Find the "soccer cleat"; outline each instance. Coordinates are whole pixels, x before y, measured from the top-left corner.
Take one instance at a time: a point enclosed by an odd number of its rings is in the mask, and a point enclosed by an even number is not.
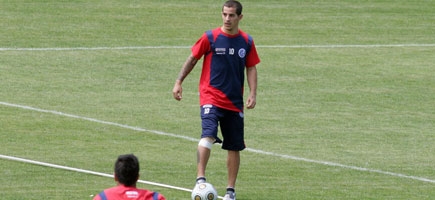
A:
[[[235,192],[229,191],[228,190],[223,198],[223,200],[236,200],[236,196]]]

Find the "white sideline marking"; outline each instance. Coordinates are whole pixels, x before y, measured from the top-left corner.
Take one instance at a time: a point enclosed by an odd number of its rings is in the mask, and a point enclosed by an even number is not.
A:
[[[87,51],[104,50],[126,50],[147,49],[183,49],[192,48],[189,46],[129,46],[125,47],[67,47],[63,48],[59,47],[49,48],[0,48],[0,51],[68,51],[83,50]]]
[[[264,151],[251,148],[247,148],[244,150],[251,152],[266,155],[289,159],[311,163],[319,164],[329,166],[337,167],[359,171],[363,171],[367,172],[376,173],[397,177],[410,179],[424,182],[435,183],[435,180],[430,179],[426,178],[408,175],[380,170],[361,167],[353,166],[346,165],[332,162],[315,160],[294,156]],[[96,119],[69,114],[64,113],[56,111],[48,110],[41,109],[28,106],[20,105],[4,102],[0,102],[1,105],[29,110],[63,116],[73,118],[95,122],[97,123],[111,125],[133,130],[144,132],[148,132],[157,134],[184,139],[197,142],[199,140],[194,138],[179,135],[171,133],[167,133],[160,131],[143,129],[143,128],[136,127],[110,122],[100,120]]]
[[[17,48],[8,47],[0,48],[0,51],[80,51],[78,50],[85,51],[108,50],[129,50],[152,49],[188,49],[192,46],[126,46],[124,47],[69,47],[61,48],[63,47],[43,48],[25,48],[15,47]],[[338,44],[336,45],[256,45],[257,48],[374,48],[397,47],[435,47],[435,44],[369,44],[365,45],[351,44],[345,45],[347,44],[342,45]]]
[[[288,155],[281,154],[277,154],[272,152],[267,152],[265,151],[248,148],[247,149],[248,151],[257,153],[267,155],[278,157],[295,160],[324,165],[343,168],[348,169],[350,169],[358,171],[364,171],[373,173],[377,173],[387,175],[398,177],[411,179],[420,181],[424,182],[435,183],[435,180],[415,176],[407,175],[391,172],[374,169],[365,168],[363,167],[351,166],[332,162],[315,160],[299,157]]]
[[[39,109],[33,107],[14,104],[9,103],[5,102],[0,102],[0,104],[11,107],[15,107],[28,110],[31,110],[44,113],[50,113],[56,115],[64,116],[66,117],[79,119],[108,125],[116,126],[132,130],[143,132],[148,132],[160,135],[162,135],[174,137],[188,140],[193,141],[199,141],[196,139],[185,136],[169,133],[161,132],[163,131],[150,130],[138,127],[130,126],[116,123],[112,122],[104,121],[92,118],[85,117],[69,114],[56,111]]]
[[[345,44],[341,45],[337,44],[339,45],[256,45],[257,47],[262,48],[375,48],[396,47],[435,47],[435,44],[376,44],[358,45],[354,44],[344,45]]]
[[[93,171],[76,168],[63,166],[59,165],[53,164],[37,161],[26,159],[10,156],[0,154],[0,158],[10,160],[38,165],[43,166],[60,169],[77,172],[94,175],[106,177],[113,178],[113,174],[107,174]],[[150,185],[158,186],[173,189],[185,191],[190,192],[192,192],[192,190],[184,188],[159,183],[141,180],[138,180],[138,182]]]

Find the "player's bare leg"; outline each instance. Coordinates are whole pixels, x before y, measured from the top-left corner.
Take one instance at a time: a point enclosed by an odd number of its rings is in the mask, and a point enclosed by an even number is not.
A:
[[[202,138],[197,148],[197,178],[203,177],[205,181],[205,172],[208,161],[210,157],[211,149],[211,147],[213,143],[215,140],[216,139],[208,137],[206,138]]]
[[[205,171],[210,155],[211,150],[205,147],[199,146],[198,145],[197,154],[197,177],[205,177]]]
[[[240,152],[238,151],[228,151],[227,163],[228,175],[228,184],[227,186],[226,193],[223,199],[226,200],[235,200],[236,198],[235,189],[235,185],[239,168],[240,162]]]
[[[228,188],[234,188],[235,186],[238,173],[240,164],[240,152],[238,151],[228,151],[227,161],[228,177]]]

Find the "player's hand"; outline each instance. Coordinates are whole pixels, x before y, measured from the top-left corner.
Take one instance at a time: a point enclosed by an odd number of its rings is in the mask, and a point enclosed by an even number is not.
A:
[[[172,92],[174,99],[178,100],[179,102],[182,98],[182,88],[181,83],[177,80],[173,88]]]
[[[256,97],[252,95],[250,95],[247,100],[246,105],[247,109],[251,109],[255,108],[256,104]]]

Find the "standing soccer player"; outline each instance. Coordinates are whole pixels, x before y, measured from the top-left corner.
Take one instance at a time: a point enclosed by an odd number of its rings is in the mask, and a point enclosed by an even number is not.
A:
[[[223,200],[235,200],[235,186],[240,164],[240,152],[246,147],[244,141],[244,103],[243,98],[245,71],[249,90],[249,94],[246,104],[246,108],[253,109],[256,104],[257,76],[256,66],[260,61],[254,42],[251,36],[239,29],[239,21],[243,18],[242,11],[242,6],[239,1],[230,0],[225,2],[222,8],[222,15],[223,25],[213,30],[206,31],[193,46],[191,50],[192,52],[183,65],[173,88],[173,97],[177,100],[182,100],[182,82],[196,65],[197,61],[204,57],[199,86],[200,98],[200,107],[202,123],[202,134],[197,149],[197,183],[206,182],[205,172],[213,143],[222,143],[222,148],[228,151],[227,159],[228,181],[227,190]],[[218,136],[218,126],[220,126],[223,142]]]

